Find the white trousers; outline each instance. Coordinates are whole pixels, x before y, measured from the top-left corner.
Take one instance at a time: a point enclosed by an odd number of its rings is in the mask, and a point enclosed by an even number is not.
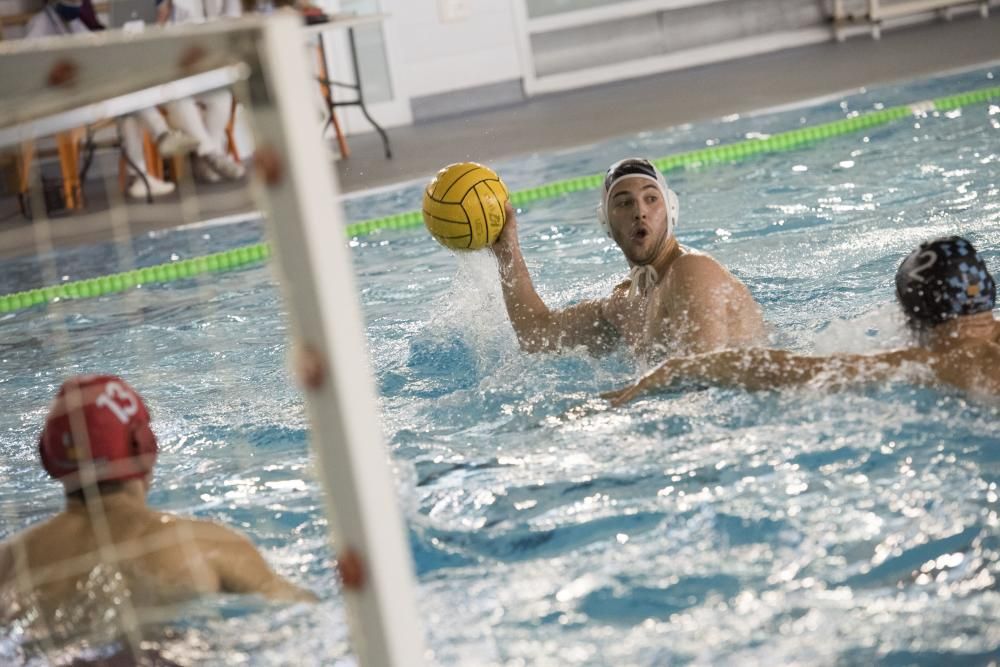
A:
[[[199,143],[196,151],[199,156],[213,153],[224,153],[226,144],[226,130],[231,114],[232,96],[230,92],[224,90],[204,94],[176,101],[166,105],[170,125],[195,138]]]
[[[229,91],[218,91],[167,103],[166,107],[171,125],[195,138],[198,142],[197,153],[201,155],[225,152],[226,140],[226,130],[231,114],[232,97]],[[123,118],[121,128],[124,149],[134,168],[130,165],[130,174],[135,175],[136,168],[148,177],[148,168],[145,161],[143,129],[148,130],[155,140],[170,129],[163,115],[156,109],[146,109]]]
[[[147,109],[122,118],[120,124],[120,130],[124,151],[129,161],[129,174],[135,177],[137,170],[148,177],[148,170],[145,159],[143,135],[142,129],[147,129],[153,134],[154,138],[167,131],[167,126],[160,113],[154,109]]]

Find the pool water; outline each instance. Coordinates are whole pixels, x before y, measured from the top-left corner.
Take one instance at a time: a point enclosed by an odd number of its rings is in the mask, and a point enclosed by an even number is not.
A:
[[[580,351],[539,355],[521,354],[505,316],[494,262],[489,252],[452,255],[418,229],[374,234],[351,242],[381,409],[418,575],[419,604],[434,665],[987,664],[1000,653],[999,408],[900,382],[836,394],[806,389],[758,393],[714,388],[655,394],[619,410],[600,409],[595,394],[628,383],[641,369],[624,351],[597,360]],[[149,644],[182,664],[331,665],[350,653],[317,482],[312,475],[302,403],[286,369],[289,331],[270,269],[257,267],[194,281],[146,287],[125,295],[15,313],[0,318],[0,386],[6,408],[0,418],[0,538],[40,520],[62,506],[58,487],[46,480],[36,461],[37,432],[55,387],[70,373],[101,371],[123,374],[146,396],[163,446],[150,503],[163,509],[227,522],[249,533],[279,572],[321,593],[322,605],[279,607],[248,599],[203,600],[188,607]],[[958,232],[973,240],[995,272],[1000,271],[1000,105],[984,105],[916,118],[784,153],[666,175],[681,199],[680,241],[712,254],[746,282],[763,307],[776,345],[806,352],[871,351],[906,341],[892,301],[894,268],[921,239]],[[662,155],[832,120],[854,113],[996,84],[996,67],[840,96],[806,106],[662,130],[556,153],[525,156],[493,165],[512,190],[600,170],[629,154]],[[595,192],[580,192],[531,204],[519,213],[522,246],[538,292],[553,307],[604,295],[625,275],[625,261],[594,221]],[[4,262],[0,293],[36,287],[49,275],[86,278],[120,265],[122,253],[110,245]],[[144,265],[262,240],[259,222],[135,237],[130,250]],[[352,221],[416,208],[421,183],[347,199]],[[1,661],[46,664],[56,649],[24,644],[17,628],[7,628],[0,642]]]

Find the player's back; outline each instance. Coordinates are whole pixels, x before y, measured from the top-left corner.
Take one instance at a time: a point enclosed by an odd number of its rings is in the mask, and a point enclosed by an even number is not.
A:
[[[213,534],[214,525],[152,511],[145,507],[104,502],[103,513],[78,504],[4,544],[0,553],[0,569],[3,579],[0,584],[1,620],[6,623],[18,618],[32,620],[32,624],[44,623],[50,631],[77,626],[73,632],[83,631],[79,624],[92,620],[119,625],[134,611],[139,616],[132,621],[139,622],[156,608],[220,590],[220,580],[213,559],[221,557],[204,538]]]

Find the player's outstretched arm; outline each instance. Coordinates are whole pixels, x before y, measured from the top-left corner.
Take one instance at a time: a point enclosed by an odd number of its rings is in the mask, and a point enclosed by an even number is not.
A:
[[[703,382],[723,386],[738,386],[753,390],[772,389],[795,386],[817,381],[828,388],[883,380],[907,362],[928,363],[931,359],[925,350],[911,349],[868,355],[845,354],[822,357],[801,355],[781,350],[767,349],[749,349],[745,350],[727,350],[688,357],[669,359],[631,385],[601,395],[615,406],[621,405],[644,393],[684,380]]]
[[[198,544],[218,575],[222,592],[237,593],[256,593],[275,600],[316,602],[318,598],[315,594],[290,582],[273,571],[248,537],[237,531],[213,522],[197,522]]]
[[[522,349],[529,352],[548,351],[583,345],[595,352],[604,351],[608,346],[609,339],[616,337],[615,331],[603,318],[601,301],[587,301],[562,310],[551,310],[541,299],[534,287],[520,248],[517,227],[516,212],[508,201],[506,207],[506,221],[504,227],[492,248],[498,262],[502,289],[508,315]]]

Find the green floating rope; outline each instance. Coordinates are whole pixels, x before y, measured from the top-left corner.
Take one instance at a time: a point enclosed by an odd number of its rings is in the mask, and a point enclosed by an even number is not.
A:
[[[764,139],[753,139],[680,153],[654,160],[654,164],[663,172],[684,168],[697,168],[715,164],[735,162],[760,155],[792,150],[827,139],[887,124],[920,112],[947,111],[1000,98],[1000,85],[958,94],[916,104],[895,106],[831,122],[772,135]],[[260,262],[270,257],[270,248],[265,242],[217,253],[101,277],[0,296],[0,315],[59,300],[97,297],[122,292],[142,284],[163,283],[192,278],[207,273],[225,271]],[[514,206],[601,187],[603,174],[567,179],[511,193],[510,199]],[[364,236],[380,230],[394,230],[420,226],[423,222],[421,211],[409,211],[346,225],[346,232],[349,237]]]
[[[684,168],[696,168],[714,164],[735,162],[762,154],[775,153],[796,149],[808,144],[890,123],[910,116],[919,111],[946,111],[1000,97],[1000,86],[958,94],[914,105],[903,105],[878,110],[849,118],[772,135],[764,139],[753,139],[680,153],[651,161],[663,172]],[[599,189],[602,183],[603,173],[589,176],[576,177],[510,193],[510,200],[515,206],[581,191]],[[397,229],[420,226],[423,222],[420,210],[403,213],[369,220],[347,226],[348,236],[359,236],[383,229]]]
[[[7,295],[0,297],[0,313],[12,312],[61,300],[93,298],[122,292],[144,284],[165,283],[194,278],[204,274],[231,270],[266,260],[272,254],[266,242],[207,255],[138,269],[91,279],[71,282]]]

